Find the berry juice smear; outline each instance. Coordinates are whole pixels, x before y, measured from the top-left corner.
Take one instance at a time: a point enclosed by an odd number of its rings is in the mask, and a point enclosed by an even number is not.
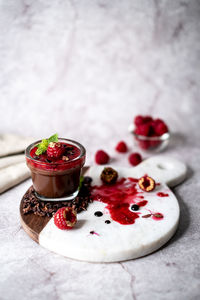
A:
[[[169,194],[161,192],[158,192],[157,195],[159,197],[168,197],[169,195]]]
[[[131,210],[131,205],[136,204],[140,207],[140,206],[144,206],[149,202],[145,200],[141,200],[141,192],[138,192],[136,186],[138,180],[133,178],[123,178],[116,183],[112,185],[108,185],[94,186],[93,185],[91,193],[93,201],[99,201],[107,204],[105,208],[109,210],[111,218],[115,221],[121,224],[126,225],[134,224],[136,219],[139,218],[139,213]]]

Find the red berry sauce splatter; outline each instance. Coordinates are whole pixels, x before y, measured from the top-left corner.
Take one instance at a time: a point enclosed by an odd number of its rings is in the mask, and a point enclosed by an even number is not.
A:
[[[169,195],[169,194],[161,192],[158,192],[157,195],[159,197],[168,197]]]
[[[137,202],[137,205],[141,207],[141,206],[145,206],[148,202],[147,200],[142,200],[144,201]]]
[[[138,192],[136,187],[138,180],[133,178],[122,178],[116,183],[112,185],[107,186],[109,185],[93,186],[91,193],[93,201],[99,201],[107,204],[106,209],[108,209],[110,213],[111,218],[115,221],[121,224],[126,225],[134,224],[136,219],[139,218],[139,213],[134,212],[129,209],[130,205],[135,204],[140,206],[144,206],[149,202],[145,200],[141,201],[138,198],[140,197],[141,191]]]

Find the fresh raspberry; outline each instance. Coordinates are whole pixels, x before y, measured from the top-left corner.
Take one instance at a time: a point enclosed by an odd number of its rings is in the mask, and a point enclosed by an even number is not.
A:
[[[102,165],[100,164],[104,164],[108,163],[109,159],[110,159],[109,155],[104,151],[102,150],[98,150],[95,155],[95,159],[96,163]]]
[[[163,122],[158,123],[155,127],[155,133],[159,136],[163,135],[164,133],[168,132],[168,128],[166,124]]]
[[[126,143],[124,141],[120,141],[117,145],[115,149],[117,151],[123,153],[127,152],[128,149]]]
[[[151,116],[147,115],[148,116],[137,115],[134,119],[134,123],[136,126],[137,128],[137,126],[151,122],[153,120]]]
[[[138,126],[144,123],[144,117],[140,115],[137,115],[134,119],[134,123],[137,127]]]
[[[70,207],[63,207],[59,209],[54,216],[54,223],[59,229],[63,230],[68,229],[72,229],[72,227],[76,224],[77,220],[77,214],[75,210]]]
[[[50,142],[52,143],[49,143],[47,150],[47,153],[48,157],[58,158],[61,157],[65,150],[64,146],[63,148],[61,144],[62,143],[56,142],[58,143],[54,142]]]
[[[141,163],[142,159],[141,155],[138,153],[134,153],[130,154],[128,159],[129,159],[130,164],[134,166],[139,165],[137,164]]]
[[[161,119],[157,118],[158,119],[154,119],[155,126],[159,124],[159,123],[163,123],[165,122]]]
[[[148,116],[144,116],[143,119],[143,123],[148,123],[153,121],[153,118],[151,116],[147,115]]]
[[[143,124],[138,126],[135,130],[135,133],[139,135],[145,136],[149,136],[151,131],[151,127],[150,124],[146,123],[148,124]]]

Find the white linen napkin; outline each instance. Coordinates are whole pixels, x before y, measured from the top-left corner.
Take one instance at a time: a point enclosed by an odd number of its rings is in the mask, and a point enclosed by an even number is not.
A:
[[[1,134],[0,137],[0,157],[8,155],[13,154],[19,153],[24,151],[27,146],[33,142],[33,139],[31,138],[26,138],[12,134]]]
[[[28,145],[33,142],[33,138],[25,138],[10,134],[0,135],[0,194],[30,177],[30,171],[26,165],[25,158],[25,154],[11,155],[18,153],[23,152]]]

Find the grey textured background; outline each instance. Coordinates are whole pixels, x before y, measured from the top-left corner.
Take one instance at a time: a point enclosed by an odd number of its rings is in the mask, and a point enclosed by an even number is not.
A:
[[[200,2],[196,0],[189,1],[130,1],[104,1],[78,1],[68,0],[40,1],[0,0],[0,133],[10,132],[37,138],[46,137],[56,132],[61,136],[72,138],[81,142],[87,148],[87,164],[93,164],[95,151],[100,148],[107,150],[112,157],[114,164],[128,166],[127,157],[115,153],[113,149],[118,140],[124,139],[128,143],[131,152],[137,150],[127,129],[136,114],[151,114],[165,119],[173,134],[171,143],[168,149],[162,155],[170,155],[183,160],[188,166],[188,177],[186,181],[174,189],[179,201],[181,210],[180,226],[174,238],[160,250],[149,256],[133,261],[111,264],[92,264],[70,260],[51,253],[34,243],[20,227],[18,210],[20,199],[31,183],[29,180],[1,195],[0,240],[0,299],[84,299],[135,299],[139,300],[154,299],[162,300],[167,299],[200,299],[200,249],[199,245],[200,175],[200,109],[199,90],[200,74]]]

